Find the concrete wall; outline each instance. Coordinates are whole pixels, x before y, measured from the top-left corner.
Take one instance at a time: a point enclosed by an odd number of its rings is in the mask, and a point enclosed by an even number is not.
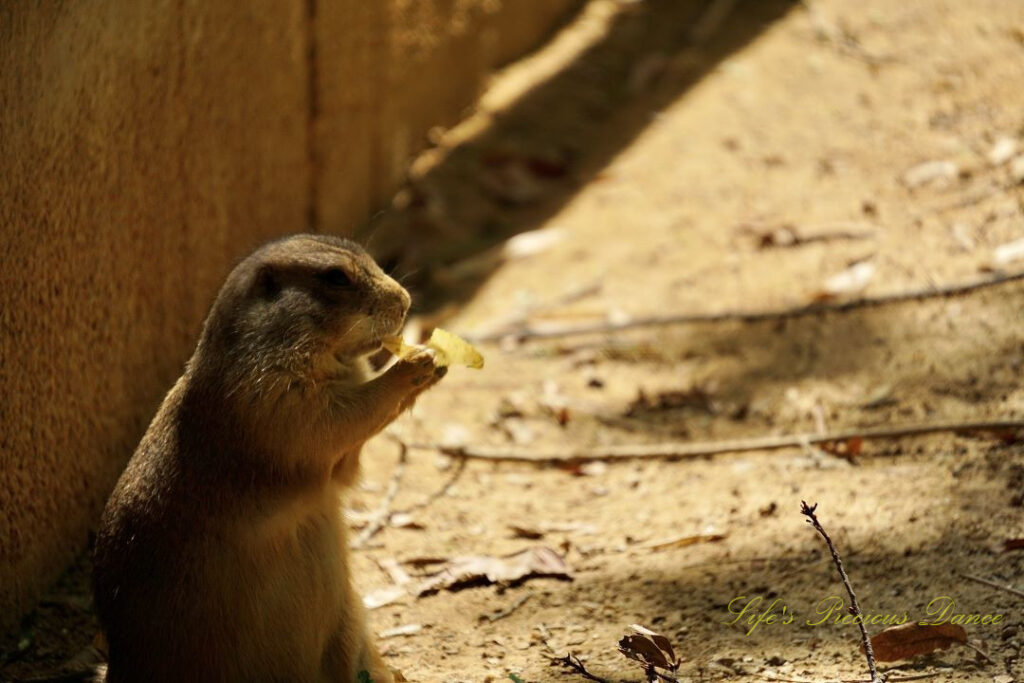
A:
[[[478,92],[490,68],[537,44],[578,0],[255,0],[240,4],[194,0],[99,0],[90,3],[0,2],[0,219],[4,248],[0,280],[0,630],[11,627],[84,544],[105,498],[153,412],[191,350],[207,307],[231,265],[260,242],[277,235],[308,229],[349,233],[391,195],[430,126],[453,123]]]

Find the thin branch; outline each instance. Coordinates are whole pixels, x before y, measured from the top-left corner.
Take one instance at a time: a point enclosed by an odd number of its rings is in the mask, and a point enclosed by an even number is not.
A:
[[[885,439],[943,432],[969,432],[990,431],[1003,432],[1024,429],[1024,419],[1005,419],[1007,420],[955,421],[885,427],[851,429],[825,434],[805,434],[762,436],[742,439],[701,442],[669,442],[649,444],[631,444],[586,448],[569,448],[557,450],[520,449],[480,446],[463,446],[455,447],[436,444],[410,444],[410,448],[435,450],[457,458],[507,462],[522,462],[540,465],[555,465],[571,462],[632,460],[649,458],[660,459],[675,459],[694,458],[729,453],[782,449],[831,442],[841,442],[853,439]]]
[[[831,539],[819,522],[815,514],[817,504],[810,506],[805,502],[801,500],[801,513],[808,518],[808,521],[824,539],[831,553],[834,562],[851,601],[851,611],[855,617],[859,629],[871,679],[871,683],[884,683],[885,679],[878,672],[872,646],[866,630],[857,598],[842,563],[841,558]]]
[[[505,618],[511,615],[533,596],[533,593],[527,593],[510,605],[493,613],[485,615],[483,616],[490,622],[494,622]]]
[[[496,342],[509,337],[521,341],[551,339],[594,334],[606,334],[651,327],[732,321],[745,322],[758,322],[789,319],[831,312],[842,312],[894,303],[956,296],[999,285],[1024,279],[1024,271],[983,278],[963,283],[905,291],[873,297],[864,297],[841,302],[817,303],[790,309],[754,311],[728,311],[717,313],[674,314],[642,317],[619,323],[599,323],[542,329],[533,329],[528,326],[521,328],[466,337],[474,343]]]
[[[562,666],[571,670],[589,680],[599,683],[612,683],[606,679],[597,676],[589,672],[580,660],[571,652],[562,658],[551,658],[551,664],[557,666]]]
[[[1014,588],[1002,585],[986,579],[972,575],[963,573],[959,573],[960,577],[994,588],[1007,592],[1016,596],[1024,598],[1024,592]]]
[[[402,441],[398,439],[393,439],[399,446],[399,458],[391,477],[385,495],[372,519],[360,532],[350,546],[354,549],[362,548],[367,542],[387,525],[393,514],[391,506],[398,493],[407,462],[408,446]]]
[[[980,648],[974,644],[969,641],[962,643],[967,647],[972,650],[986,660],[990,664],[995,664],[995,661],[985,652]]]
[[[438,490],[427,496],[422,500],[396,512],[396,514],[406,514],[423,509],[427,507],[440,498],[445,496],[456,483],[465,469],[467,459],[461,457],[456,464],[452,474],[449,478]],[[417,446],[409,446],[407,447],[417,448]]]

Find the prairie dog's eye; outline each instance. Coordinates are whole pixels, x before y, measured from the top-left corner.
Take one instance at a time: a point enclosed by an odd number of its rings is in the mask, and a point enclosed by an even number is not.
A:
[[[344,288],[352,285],[352,281],[348,274],[341,268],[332,268],[318,274],[318,279],[323,283],[328,286],[336,288]]]

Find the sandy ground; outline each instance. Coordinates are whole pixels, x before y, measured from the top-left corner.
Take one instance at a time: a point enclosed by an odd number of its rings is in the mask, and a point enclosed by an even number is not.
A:
[[[829,296],[829,278],[854,267],[864,280],[830,294],[839,301],[966,282],[1024,268],[1024,259],[1000,262],[999,246],[1024,238],[1024,6],[1004,0],[970,2],[740,2],[718,23],[701,2],[596,0],[541,53],[505,70],[463,125],[434,135],[435,146],[413,165],[409,185],[366,235],[383,262],[405,276],[426,320],[477,337],[526,325],[535,330],[660,315],[795,309]],[[1024,552],[1004,550],[1004,541],[1024,537],[1024,444],[1010,433],[941,434],[838,444],[852,454],[810,446],[693,458],[552,466],[459,460],[430,449],[412,448],[401,471],[396,445],[381,437],[364,451],[364,484],[345,501],[355,526],[362,529],[386,500],[392,521],[353,552],[358,586],[375,598],[394,585],[396,561],[415,585],[436,560],[548,547],[564,560],[573,579],[543,578],[404,597],[370,612],[389,662],[413,681],[583,681],[583,677],[549,662],[572,652],[603,681],[644,681],[642,669],[616,650],[631,624],[642,624],[669,637],[681,659],[678,680],[826,680],[867,678],[855,626],[814,622],[822,599],[845,594],[824,544],[799,514],[800,500],[819,503],[818,515],[838,544],[864,612],[924,618],[931,601],[947,595],[958,613],[1003,615],[999,624],[968,626],[971,648],[962,646],[882,667],[949,681],[1024,681],[1024,598],[965,579],[964,573],[1021,588]],[[407,443],[491,446],[528,452],[583,452],[611,445],[703,441],[920,423],[1024,418],[1024,284],[1019,280],[965,294],[758,321],[729,320],[642,328],[621,332],[480,344],[488,363],[483,371],[456,369],[391,431]],[[71,655],[92,637],[84,559],[14,638],[3,641],[0,676],[29,676]],[[757,597],[796,616],[792,622],[750,626],[729,612]],[[719,540],[663,546],[658,542],[701,535]]]

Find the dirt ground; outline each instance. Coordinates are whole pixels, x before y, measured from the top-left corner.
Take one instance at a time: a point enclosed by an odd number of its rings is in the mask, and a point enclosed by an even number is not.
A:
[[[1024,280],[966,293],[754,321],[720,320],[542,339],[518,333],[663,315],[798,309],[811,303],[935,288],[1024,269],[1003,246],[1024,236],[1024,3],[1006,1],[720,2],[595,0],[540,53],[505,70],[463,124],[433,136],[434,147],[413,164],[408,185],[366,234],[370,244],[410,284],[426,320],[477,338],[513,331],[501,341],[479,344],[488,361],[483,371],[455,369],[391,430],[407,444],[488,446],[532,453],[579,453],[615,445],[704,441],[938,422],[1024,419]],[[967,574],[1021,589],[1024,553],[1003,543],[1024,537],[1024,441],[1008,433],[946,433],[838,444],[850,452],[812,446],[672,460],[656,459],[557,466],[459,459],[430,448],[410,448],[403,469],[394,442],[380,437],[364,451],[364,484],[345,501],[362,546],[353,551],[357,585],[377,599],[408,573],[411,587],[440,560],[548,547],[565,561],[572,580],[537,577],[509,585],[473,585],[417,597],[408,594],[369,613],[389,662],[413,681],[584,681],[550,660],[573,652],[602,681],[644,681],[641,668],[616,650],[631,624],[642,624],[669,637],[681,659],[678,680],[858,680],[868,676],[855,626],[815,622],[822,599],[845,594],[825,545],[800,515],[800,500],[819,503],[818,515],[836,542],[865,613],[925,618],[931,601],[947,595],[958,613],[1003,615],[999,624],[968,626],[970,644],[883,666],[883,670],[953,681],[1024,681],[1024,597],[966,579]],[[31,676],[65,659],[90,640],[93,628],[83,558],[12,640],[0,642],[0,677]],[[729,611],[757,597],[797,615],[793,622],[749,626]],[[369,535],[382,504],[393,514],[385,527]],[[845,271],[855,282],[828,283]]]

